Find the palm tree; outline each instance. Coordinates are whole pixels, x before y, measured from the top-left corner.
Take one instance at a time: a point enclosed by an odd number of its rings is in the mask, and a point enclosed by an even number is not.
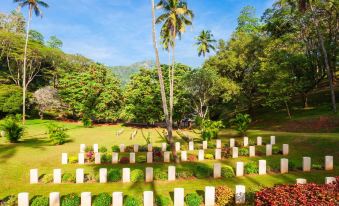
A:
[[[26,109],[25,105],[26,101],[26,93],[27,89],[26,80],[26,71],[27,53],[27,49],[29,36],[30,24],[30,23],[32,19],[33,10],[36,16],[41,16],[42,18],[42,12],[40,8],[40,6],[47,8],[50,6],[46,3],[40,0],[14,0],[14,3],[18,3],[19,4],[19,8],[22,8],[28,6],[28,17],[26,33],[26,37],[24,51],[23,73],[23,84],[22,82],[23,90],[23,120],[23,124],[25,124]]]
[[[197,42],[196,44],[198,47],[198,55],[201,56],[202,54],[204,58],[206,55],[206,53],[209,53],[211,49],[212,50],[215,50],[214,44],[216,41],[217,40],[213,39],[213,34],[208,30],[202,30],[199,36],[197,37],[196,38]]]

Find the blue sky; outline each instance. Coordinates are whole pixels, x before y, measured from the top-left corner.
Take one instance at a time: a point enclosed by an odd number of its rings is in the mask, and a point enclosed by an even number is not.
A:
[[[149,60],[154,59],[154,53],[152,45],[151,26],[151,15],[150,0],[43,0],[50,5],[50,8],[44,10],[44,16],[42,19],[38,18],[33,18],[32,28],[38,30],[44,35],[46,40],[50,36],[55,35],[64,42],[63,50],[68,53],[78,53],[94,60],[111,66],[120,65],[128,65],[138,61]],[[273,0],[188,0],[189,7],[194,11],[195,15],[193,23],[193,27],[189,28],[177,45],[176,54],[177,61],[194,67],[199,67],[203,61],[203,56],[198,58],[194,38],[198,35],[201,30],[206,29],[211,30],[216,39],[228,39],[230,35],[236,26],[237,18],[241,9],[247,5],[255,6],[257,15],[260,17],[264,10],[272,5]],[[17,7],[12,0],[1,0],[0,12],[9,12]],[[168,54],[161,49],[160,59],[162,63],[168,63]],[[23,10],[27,14],[27,9]]]

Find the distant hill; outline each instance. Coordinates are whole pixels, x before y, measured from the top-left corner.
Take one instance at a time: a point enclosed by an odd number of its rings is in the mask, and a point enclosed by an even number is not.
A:
[[[149,60],[145,61],[137,62],[131,65],[127,66],[114,66],[110,67],[113,73],[117,75],[121,81],[123,85],[126,85],[130,79],[131,76],[136,73],[142,68],[149,69],[153,68],[155,64],[153,61]]]

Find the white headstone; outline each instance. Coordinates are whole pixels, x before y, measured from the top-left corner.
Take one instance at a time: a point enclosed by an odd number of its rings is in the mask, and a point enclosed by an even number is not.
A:
[[[153,168],[151,167],[146,167],[146,174],[145,181],[148,182],[153,182]]]
[[[266,160],[259,160],[259,175],[265,175],[266,173]]]
[[[60,193],[58,192],[53,192],[49,194],[49,206],[60,206]]]
[[[267,144],[266,147],[266,156],[271,156],[272,154],[272,145],[271,144]]]
[[[182,162],[187,161],[187,152],[185,151],[181,151],[181,161],[184,161]]]
[[[112,204],[113,202],[112,206],[123,206],[123,193],[121,192],[113,192],[112,195]]]
[[[64,164],[68,164],[68,154],[66,153],[62,153],[62,159],[61,163]]]
[[[336,178],[334,177],[325,177],[325,184],[334,184],[336,182]]]
[[[249,157],[255,157],[255,146],[249,146]]]
[[[174,166],[168,166],[168,181],[175,181],[176,177],[176,167]]]
[[[303,171],[306,172],[312,171],[311,170],[311,158],[309,157],[303,157]]]
[[[84,170],[79,168],[80,169],[76,169],[76,182],[77,184],[85,182],[84,181]]]
[[[167,151],[167,143],[162,143],[162,150],[163,152]]]
[[[232,158],[238,158],[238,147],[232,147]]]
[[[245,195],[245,186],[243,185],[236,185],[235,199],[235,203],[238,204],[244,204],[246,202]]]
[[[288,173],[288,159],[284,158],[282,158],[280,162],[280,170],[282,174],[287,173]]]
[[[82,192],[81,195],[81,206],[91,206],[91,192]]]
[[[214,165],[214,169],[213,174],[214,178],[220,178],[221,176],[221,164],[219,163],[215,163]]]
[[[101,157],[100,153],[95,153],[95,164],[101,164]]]
[[[5,137],[6,132],[5,131],[1,131],[0,134],[1,137]]]
[[[262,145],[262,137],[258,136],[257,139],[257,145],[260,146]]]
[[[130,153],[129,162],[133,164],[134,162],[135,164],[135,153]]]
[[[84,153],[79,153],[78,156],[78,164],[84,164],[85,160]]]
[[[100,168],[99,170],[99,174],[100,178],[99,179],[100,183],[107,183],[107,168]]]
[[[283,144],[283,155],[288,155],[289,153],[289,145],[287,144]]]
[[[120,144],[120,152],[125,152],[125,145],[124,144]]]
[[[221,160],[221,149],[215,149],[215,159],[217,160]]]
[[[181,150],[180,146],[180,142],[176,142],[175,145],[175,149],[177,152]]]
[[[248,147],[249,143],[248,137],[244,137],[243,140],[243,145],[244,147]]]
[[[237,162],[236,165],[236,176],[243,176],[244,174],[244,163],[242,162]]]
[[[143,200],[144,204],[144,206],[153,206],[154,204],[154,202],[153,191],[144,191],[143,196],[144,196]]]
[[[217,139],[216,142],[216,147],[217,149],[221,149],[222,148],[222,144],[221,139]]]
[[[153,161],[153,153],[151,152],[147,152],[147,163],[152,163]]]
[[[133,148],[135,153],[138,152],[139,148],[139,145],[138,144],[134,144],[134,148]]]
[[[204,150],[199,150],[198,155],[198,159],[199,161],[203,161],[204,159]]]
[[[333,170],[333,156],[325,156],[325,170]]]
[[[174,206],[184,206],[184,188],[174,188]]]
[[[148,152],[152,152],[153,150],[152,144],[148,144],[147,146],[148,150]]]
[[[203,145],[202,149],[204,150],[207,149],[208,146],[207,141],[203,141]]]
[[[123,183],[127,183],[130,182],[130,168],[123,168]]]
[[[205,189],[205,206],[215,206],[215,187],[211,186],[206,186]]]
[[[117,152],[113,152],[112,155],[112,163],[114,164],[118,163],[119,159],[118,157],[118,153]]]
[[[194,143],[195,142],[191,141],[189,143],[189,151],[193,151],[194,149]]]
[[[170,161],[170,152],[166,151],[165,153],[164,151],[164,161],[165,163],[169,163]]]
[[[235,140],[236,139],[232,138],[230,140],[230,147],[235,147]]]
[[[98,153],[99,152],[99,148],[98,144],[93,144],[93,149],[94,153]]]
[[[306,184],[307,182],[307,180],[302,178],[297,178],[296,180],[296,184]]]
[[[53,172],[53,183],[56,184],[60,184],[61,182],[61,169],[54,169]]]
[[[85,144],[80,144],[80,152],[83,153],[85,152],[86,146]]]
[[[38,171],[38,169],[31,169],[30,172],[30,184],[37,184],[39,180]]]
[[[270,136],[270,144],[272,145],[276,144],[276,137],[274,136]]]
[[[29,206],[29,193],[25,192],[21,192],[23,193],[19,193],[18,196],[18,206]]]

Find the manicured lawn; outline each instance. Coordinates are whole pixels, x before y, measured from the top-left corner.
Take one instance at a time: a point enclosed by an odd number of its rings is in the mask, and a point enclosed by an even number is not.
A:
[[[247,190],[255,190],[262,186],[271,186],[284,183],[294,183],[296,178],[301,177],[314,182],[323,183],[326,176],[339,176],[339,133],[293,133],[259,130],[249,130],[248,135],[253,142],[257,136],[262,136],[264,142],[268,142],[270,135],[275,135],[277,144],[280,148],[284,142],[290,144],[290,153],[287,158],[301,167],[303,156],[310,156],[313,164],[323,164],[325,154],[334,156],[335,171],[316,170],[306,173],[299,170],[284,175],[274,172],[279,168],[281,155],[276,155],[269,157],[264,156],[252,158],[225,159],[219,162],[234,167],[237,161],[255,161],[266,158],[268,167],[274,170],[267,175],[249,175],[242,177],[215,180],[211,178],[206,179],[178,180],[174,182],[158,181],[151,183],[134,183],[129,184],[115,183],[102,184],[98,183],[70,184],[47,184],[29,185],[29,170],[33,168],[39,168],[39,174],[53,174],[53,169],[60,168],[63,173],[68,172],[75,173],[75,168],[84,168],[86,173],[97,172],[101,167],[112,168],[119,168],[126,167],[143,169],[147,167],[162,168],[167,171],[168,164],[156,163],[152,164],[114,165],[79,165],[75,164],[61,165],[61,153],[66,151],[70,155],[76,155],[79,151],[79,146],[82,142],[88,145],[97,144],[107,147],[110,152],[111,146],[120,144],[131,145],[135,144],[146,145],[145,141],[142,137],[140,130],[134,140],[130,140],[130,135],[137,128],[125,127],[121,125],[99,126],[92,128],[83,128],[80,124],[72,123],[60,123],[69,128],[68,133],[71,137],[69,142],[60,146],[51,146],[48,140],[46,132],[46,125],[49,121],[29,120],[26,126],[26,135],[19,144],[7,144],[2,138],[0,146],[0,199],[21,192],[29,192],[31,197],[35,195],[47,195],[51,192],[56,191],[65,194],[73,192],[77,193],[89,191],[93,194],[118,191],[142,197],[142,191],[153,190],[157,194],[171,195],[175,187],[185,187],[185,193],[195,191],[203,190],[205,186],[214,185],[227,185],[234,189],[235,184],[245,184]],[[143,129],[145,136],[150,132],[153,145],[160,146],[162,141],[155,129]],[[234,130],[224,130],[219,134],[224,144],[228,144],[229,138],[238,136]],[[189,168],[197,164],[208,165],[212,166],[215,160],[207,160],[202,162],[190,163],[183,163],[177,166]],[[125,128],[122,136],[116,137],[116,131]],[[197,138],[197,134],[187,131],[185,132]],[[258,147],[257,151],[264,151],[264,147]],[[161,133],[163,129],[156,129]]]

